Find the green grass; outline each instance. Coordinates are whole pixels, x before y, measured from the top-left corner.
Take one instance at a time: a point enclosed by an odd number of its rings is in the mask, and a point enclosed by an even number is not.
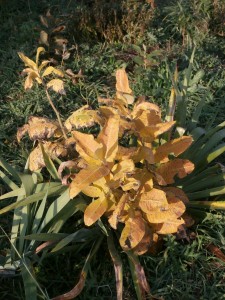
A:
[[[39,15],[44,13],[47,8],[52,5],[60,10],[61,1],[18,1],[13,0],[0,2],[0,39],[1,43],[0,58],[0,155],[13,165],[22,170],[32,145],[26,138],[19,146],[16,140],[16,133],[18,128],[28,121],[30,114],[55,118],[54,114],[48,104],[43,91],[37,87],[26,93],[23,88],[24,79],[20,76],[23,66],[16,52],[21,51],[30,57],[34,57],[38,42],[40,28]],[[156,256],[144,255],[141,259],[146,271],[153,295],[169,300],[176,299],[224,299],[225,290],[224,279],[225,263],[216,258],[206,249],[206,245],[212,242],[225,251],[225,218],[222,213],[210,214],[203,223],[195,225],[190,231],[195,238],[189,240],[178,240],[172,235],[165,238],[165,242],[162,251]],[[115,76],[115,71],[118,67],[127,66],[132,88],[137,95],[146,95],[149,100],[160,105],[165,113],[170,93],[171,83],[165,60],[160,59],[157,66],[145,69],[138,66],[133,59],[137,54],[132,48],[131,44],[114,41],[110,44],[101,40],[97,41],[85,40],[84,36],[79,40],[74,41],[72,34],[67,33],[71,46],[75,41],[78,46],[77,51],[73,51],[70,59],[65,62],[65,68],[71,68],[75,74],[81,69],[84,77],[74,86],[68,78],[66,87],[67,96],[54,98],[54,102],[63,119],[67,118],[72,112],[82,105],[87,104],[95,108],[97,101],[97,96],[110,96],[114,94]],[[223,121],[225,116],[225,73],[224,69],[225,59],[225,42],[221,37],[210,34],[205,39],[203,44],[197,47],[194,68],[194,74],[200,69],[205,70],[205,75],[199,84],[207,89],[207,95],[201,95],[207,100],[200,119],[201,126],[210,127]],[[77,254],[71,252],[44,260],[41,265],[35,265],[34,270],[38,281],[50,297],[70,290],[77,281],[87,253]],[[105,243],[93,261],[84,292],[77,298],[82,300],[91,299],[116,299],[115,283],[113,267]],[[137,38],[134,43],[141,46],[143,42],[148,43],[150,51],[157,47],[161,48],[169,66],[173,69],[177,61],[184,63],[190,55],[190,51],[182,47],[180,38],[173,37],[161,28],[160,12],[156,12],[159,19],[154,19],[149,31],[152,35]],[[21,276],[18,274],[14,277],[0,277],[0,299],[25,299]],[[131,281],[126,258],[124,254],[123,259],[125,270],[125,286],[124,299],[135,299],[134,289],[131,285]],[[11,214],[1,217],[1,224],[8,234],[10,233]],[[199,99],[199,95],[190,98],[188,111],[189,117]],[[6,249],[8,244],[6,238],[1,237],[0,248],[0,263],[2,254]],[[5,193],[5,186],[0,182],[0,190]],[[70,229],[69,225],[63,229],[67,233]],[[170,40],[172,47],[167,47]]]

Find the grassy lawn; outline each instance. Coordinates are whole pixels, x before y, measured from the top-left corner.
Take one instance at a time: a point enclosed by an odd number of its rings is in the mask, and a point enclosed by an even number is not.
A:
[[[126,67],[129,77],[131,87],[135,95],[145,95],[147,100],[160,106],[165,117],[170,96],[173,76],[177,64],[181,83],[194,47],[188,43],[193,39],[197,44],[194,59],[187,105],[187,120],[191,119],[199,103],[204,102],[198,124],[207,130],[223,122],[225,117],[225,30],[222,26],[220,10],[224,9],[223,1],[215,8],[209,0],[210,9],[203,5],[198,15],[189,19],[191,12],[183,19],[184,23],[180,24],[176,14],[167,1],[155,1],[157,6],[154,12],[145,1],[139,1],[134,5],[128,1],[121,1],[127,4],[122,10],[109,1],[112,13],[103,4],[108,1],[95,1],[96,7],[89,3],[89,9],[76,1],[66,1],[2,0],[0,4],[0,120],[0,156],[22,173],[33,144],[28,138],[24,138],[19,145],[16,138],[17,129],[26,123],[30,116],[39,116],[56,119],[54,113],[46,98],[45,93],[38,85],[28,91],[24,91],[24,78],[22,71],[24,67],[17,53],[22,52],[34,60],[40,37],[40,32],[46,30],[51,38],[48,46],[41,44],[47,50],[43,57],[64,70],[71,69],[75,76],[72,81],[69,75],[65,78],[66,95],[53,95],[53,101],[62,119],[66,120],[72,112],[86,104],[93,108],[97,107],[97,98],[114,96],[116,68]],[[203,221],[197,222],[187,230],[187,236],[171,235],[166,236],[161,246],[154,253],[141,256],[140,260],[145,270],[154,299],[188,299],[225,299],[225,259],[214,254],[210,245],[225,252],[225,215],[223,211],[204,211]],[[72,245],[57,255],[49,253],[40,264],[34,264],[33,272],[44,293],[51,298],[70,290],[79,279],[79,275],[89,251],[85,249],[76,253]],[[114,272],[105,240],[91,263],[85,287],[77,299],[116,299],[116,290]],[[6,274],[0,275],[0,299],[25,299],[23,283],[19,270],[12,276]],[[12,212],[0,216],[1,233],[0,250],[0,267],[10,246],[8,238],[11,233]],[[124,266],[124,292],[123,299],[136,299],[126,256],[118,244]],[[58,38],[67,40],[66,47],[70,55],[67,60],[55,53],[55,45],[52,41]],[[78,219],[73,215],[63,226],[60,232],[71,234],[76,230]],[[47,29],[40,20],[40,14],[56,26],[66,26],[64,31],[57,33],[49,24]],[[0,194],[8,192],[6,185],[0,180]],[[214,162],[223,164],[225,160],[224,153]],[[1,200],[0,209],[9,204],[9,200]],[[38,289],[38,299],[46,299],[42,293]],[[52,16],[47,19],[46,13],[50,7]],[[112,18],[114,10],[118,13]],[[185,10],[184,1],[180,1]],[[91,8],[95,12],[90,15]],[[126,18],[121,15],[125,11]],[[224,195],[218,199],[223,201]],[[145,13],[150,10],[150,14]]]

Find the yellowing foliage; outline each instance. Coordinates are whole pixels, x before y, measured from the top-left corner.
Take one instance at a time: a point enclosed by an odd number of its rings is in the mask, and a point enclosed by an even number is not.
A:
[[[31,140],[38,140],[42,142],[46,153],[52,158],[66,155],[70,152],[70,161],[64,162],[60,168],[60,176],[63,182],[67,182],[70,176],[69,191],[71,199],[82,193],[91,199],[84,213],[84,224],[91,227],[101,216],[108,220],[109,226],[120,232],[120,244],[125,251],[131,250],[140,255],[148,251],[158,241],[157,235],[163,234],[176,233],[181,226],[185,225],[186,220],[190,225],[191,221],[186,217],[182,218],[188,199],[184,192],[178,188],[169,185],[174,183],[176,176],[182,178],[193,171],[194,166],[189,160],[184,160],[178,157],[192,144],[192,138],[187,136],[167,141],[161,139],[161,135],[172,129],[175,123],[174,121],[166,122],[162,121],[160,108],[155,104],[149,103],[141,96],[135,103],[129,83],[127,75],[123,68],[116,72],[116,86],[117,92],[114,99],[105,99],[99,98],[99,110],[93,110],[86,105],[76,111],[64,122],[63,127],[66,131],[66,137],[62,134],[61,127],[55,122],[42,118],[31,118],[28,123],[18,131],[18,141],[27,131]],[[53,73],[59,76],[63,75],[50,66],[40,76],[40,67],[20,53],[21,58],[25,63],[37,76],[41,80],[46,76]],[[32,152],[30,156],[30,170],[36,170],[44,166],[44,162],[39,144]],[[77,129],[94,126],[97,122],[101,126],[98,135],[83,133]],[[60,93],[63,88],[60,79],[53,79],[46,85]],[[75,166],[75,172],[63,179],[62,170],[67,167],[72,170],[71,166]],[[121,142],[125,136],[128,141],[127,146],[122,146]],[[29,81],[33,80],[32,74],[27,71],[30,76]],[[71,162],[71,152],[74,158]],[[51,137],[51,142],[47,141]],[[31,85],[30,81],[27,86]]]

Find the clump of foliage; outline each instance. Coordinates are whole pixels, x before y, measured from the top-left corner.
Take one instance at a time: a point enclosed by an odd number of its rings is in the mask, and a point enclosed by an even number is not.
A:
[[[103,218],[107,231],[114,229],[118,234],[120,244],[123,250],[134,255],[141,255],[145,253],[159,240],[159,236],[185,230],[185,225],[190,224],[190,217],[185,214],[185,206],[188,202],[188,198],[180,188],[167,186],[174,183],[174,176],[182,178],[193,171],[194,165],[187,159],[177,158],[192,144],[192,139],[189,135],[167,140],[163,137],[168,131],[172,131],[175,121],[162,122],[160,109],[157,105],[147,102],[143,97],[139,97],[136,101],[129,86],[128,78],[124,69],[119,69],[116,73],[116,88],[117,92],[114,99],[98,99],[99,106],[97,110],[92,110],[88,106],[84,106],[77,110],[63,123],[40,117],[31,117],[28,123],[18,130],[18,141],[28,132],[30,139],[37,143],[29,158],[29,169],[35,172],[46,165],[46,157],[59,162],[58,157],[64,157],[64,161],[60,163],[58,172],[63,184],[69,187],[69,198],[73,199],[82,194],[86,196],[86,207],[84,211],[84,225],[89,226]],[[26,70],[28,76],[25,82],[25,88],[32,88],[32,78],[43,84],[43,77],[52,73],[60,75],[55,68],[49,67],[41,74],[39,68],[20,52],[21,59],[33,69]],[[136,269],[138,276],[138,283],[141,294],[149,293],[148,284],[142,282],[141,277],[145,277],[142,269],[141,273]],[[44,88],[52,87],[57,93],[62,91],[62,80],[53,79]],[[78,131],[77,129],[92,128],[97,123],[100,127],[99,134],[95,135]],[[118,286],[118,299],[121,299],[121,286]]]

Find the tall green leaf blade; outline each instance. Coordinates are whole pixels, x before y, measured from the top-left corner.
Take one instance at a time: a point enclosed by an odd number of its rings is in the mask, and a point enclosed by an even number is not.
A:
[[[27,197],[27,198],[20,200],[5,207],[0,210],[0,214],[6,213],[7,212],[13,209],[36,202],[36,201],[40,201],[45,195],[46,191],[43,191],[33,195]],[[59,185],[55,187],[49,188],[49,196],[53,196],[54,195],[63,193],[63,192],[65,189],[65,187],[60,184]]]

